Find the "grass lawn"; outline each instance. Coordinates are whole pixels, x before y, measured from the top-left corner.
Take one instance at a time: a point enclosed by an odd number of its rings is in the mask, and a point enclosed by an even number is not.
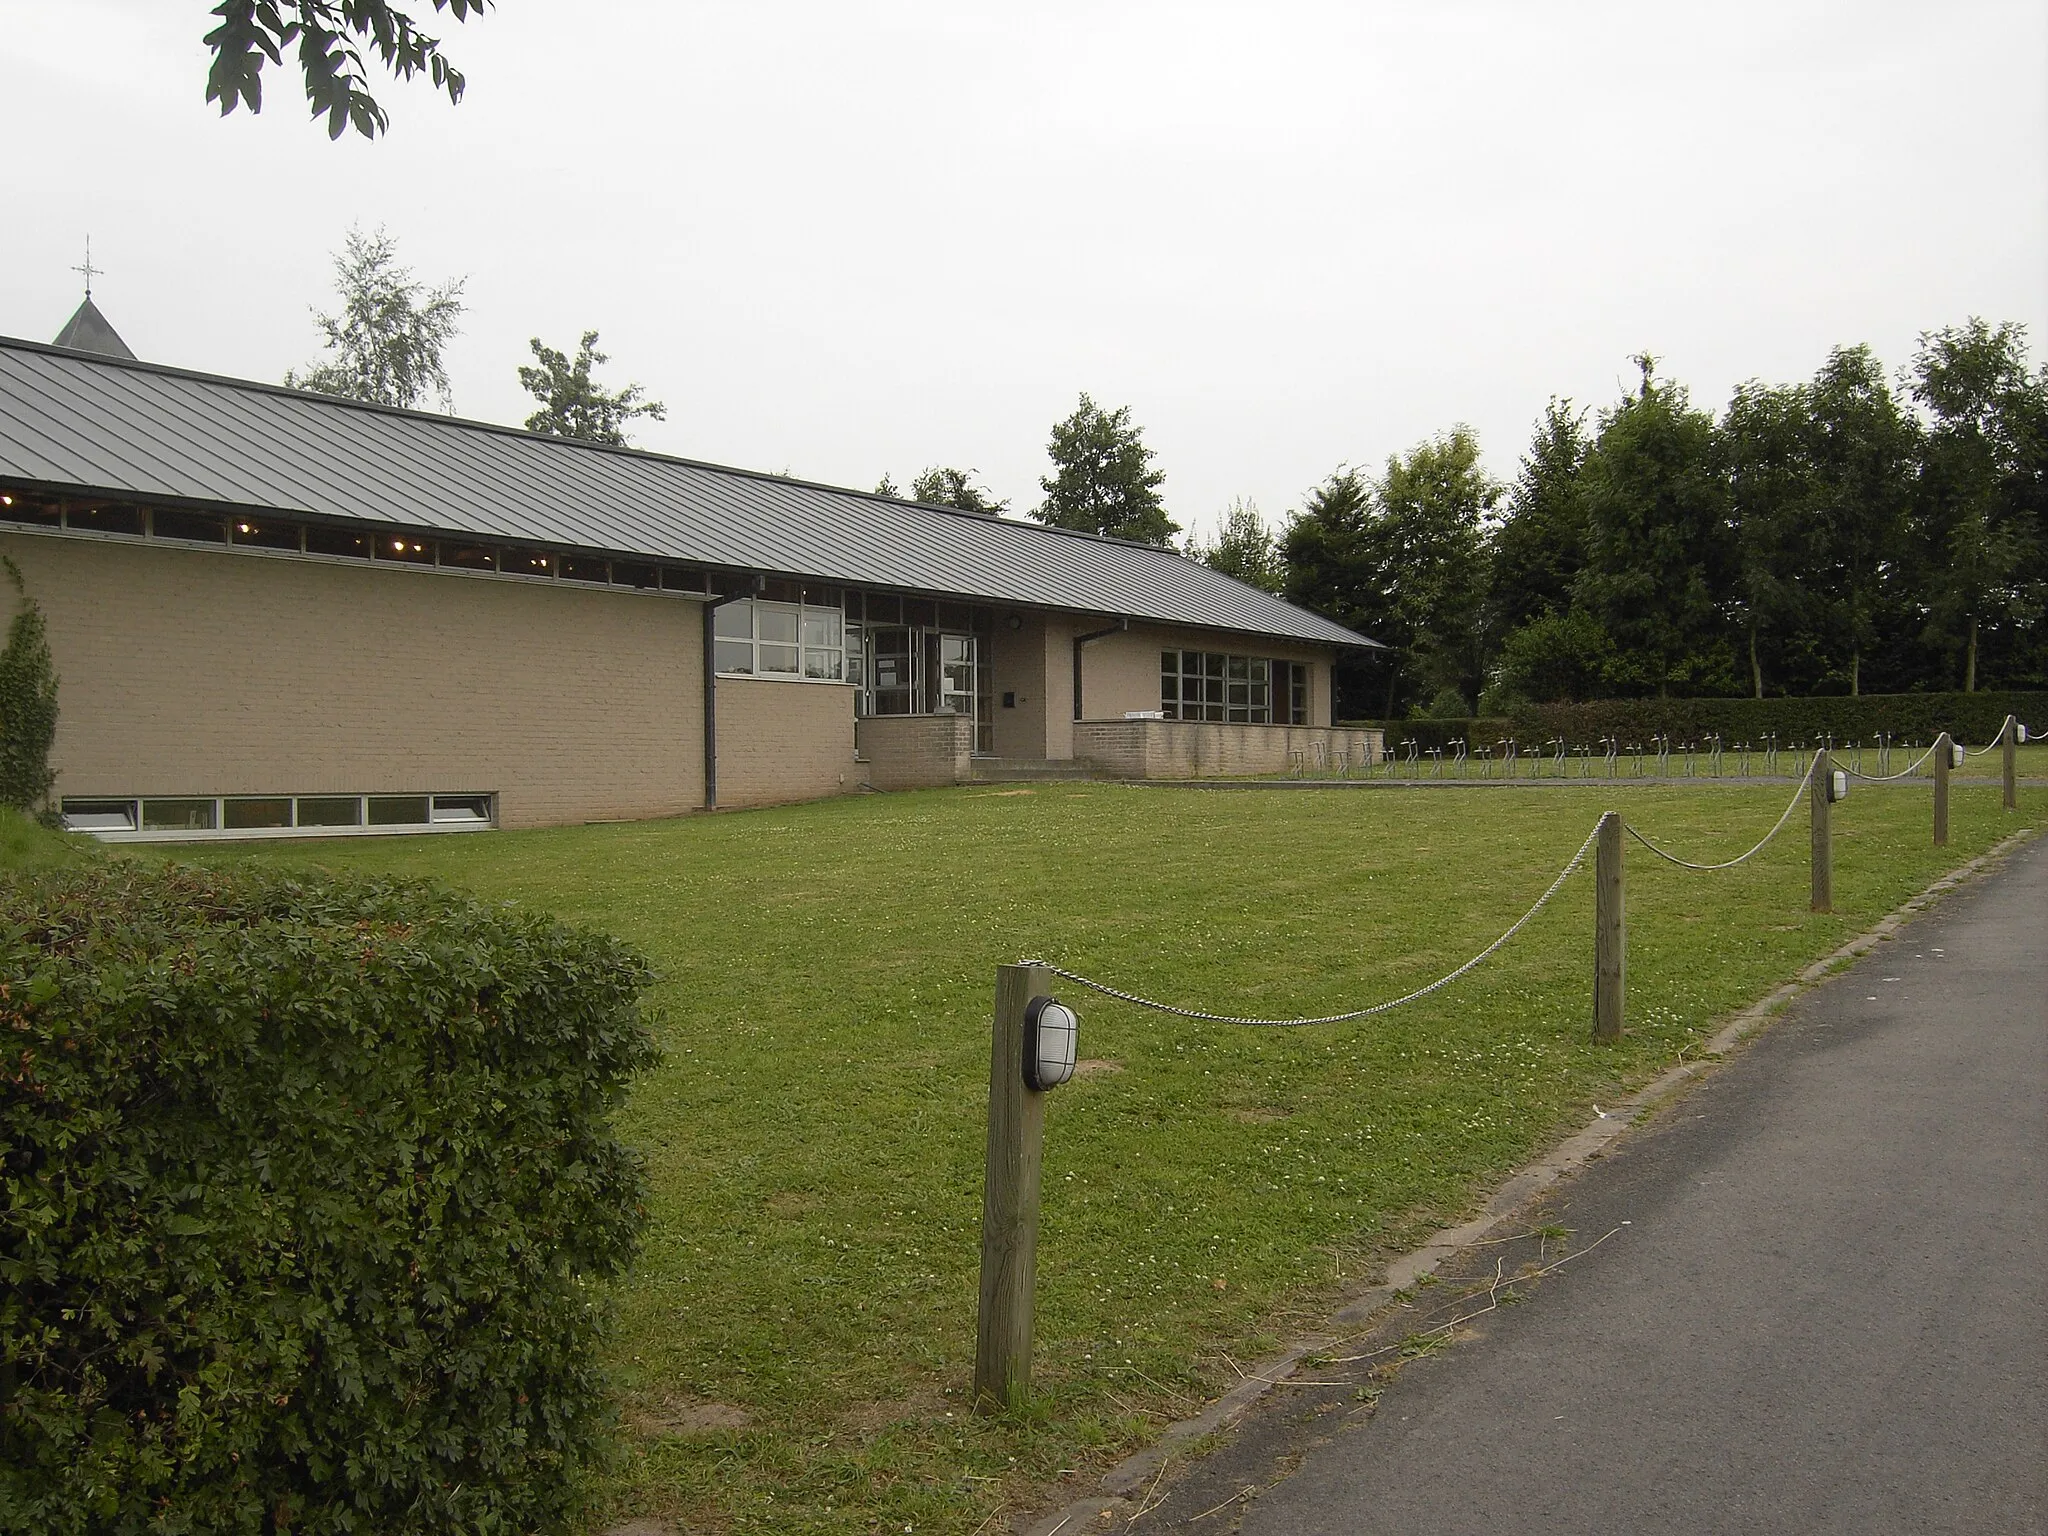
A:
[[[1995,784],[1957,787],[1949,849],[1931,849],[1928,788],[1857,789],[1835,812],[1835,915],[1808,914],[1804,815],[1747,867],[1696,876],[1629,850],[1630,1034],[1613,1048],[1589,1043],[1592,882],[1582,875],[1494,961],[1424,1002],[1358,1024],[1277,1031],[1192,1023],[1078,993],[1084,1056],[1104,1064],[1052,1096],[1048,1110],[1035,1406],[1022,1419],[974,1420],[964,1407],[973,1342],[988,1021],[995,965],[1033,955],[1168,1000],[1248,1015],[1337,1012],[1406,991],[1463,961],[1526,909],[1609,804],[1689,858],[1728,858],[1762,835],[1788,799],[1788,787],[1189,791],[1081,784],[948,790],[656,823],[484,835],[213,848],[198,856],[427,874],[619,933],[648,952],[665,978],[655,998],[667,1060],[637,1087],[624,1130],[649,1156],[656,1198],[647,1252],[621,1296],[615,1360],[631,1436],[609,1510],[678,1516],[690,1531],[978,1531],[1090,1474],[1237,1377],[1235,1366],[1314,1318],[1382,1252],[1456,1212],[1540,1146],[1955,864],[2048,812],[2048,790],[2024,789],[2021,815],[2001,814]]]

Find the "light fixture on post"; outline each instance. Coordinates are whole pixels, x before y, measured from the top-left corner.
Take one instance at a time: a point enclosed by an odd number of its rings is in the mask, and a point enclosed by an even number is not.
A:
[[[1022,1063],[1025,1083],[1031,1090],[1042,1092],[1068,1082],[1076,1067],[1078,1018],[1071,1008],[1048,995],[1034,996],[1027,1005],[1024,1017]]]
[[[2029,739],[2028,726],[2015,722],[2016,742],[2022,745],[2026,744]]]
[[[1949,748],[1950,758],[1950,768],[1959,769],[1965,765],[1965,746],[1959,741],[1951,740]]]
[[[1830,771],[1828,787],[1828,798],[1831,803],[1839,803],[1845,800],[1849,792],[1849,776],[1846,770],[1835,769]]]

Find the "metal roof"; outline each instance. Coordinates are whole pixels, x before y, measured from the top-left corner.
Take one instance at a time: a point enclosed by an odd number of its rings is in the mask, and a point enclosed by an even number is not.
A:
[[[1069,611],[1123,616],[1345,646],[1377,643],[1170,550],[708,464],[0,338],[0,477],[70,489],[317,516]]]

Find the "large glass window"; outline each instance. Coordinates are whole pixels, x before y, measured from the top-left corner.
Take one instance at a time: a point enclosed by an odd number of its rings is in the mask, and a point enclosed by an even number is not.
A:
[[[846,675],[844,613],[835,606],[818,606],[805,601],[786,602],[743,598],[720,606],[714,613],[715,666],[720,673],[774,677],[800,677],[821,681],[843,681]]]
[[[1242,723],[1271,723],[1273,719],[1273,662],[1267,658],[1192,651],[1162,651],[1161,707],[1167,718]]]

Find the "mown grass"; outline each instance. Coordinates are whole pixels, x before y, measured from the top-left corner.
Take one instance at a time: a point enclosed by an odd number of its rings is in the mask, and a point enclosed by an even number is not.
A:
[[[608,1513],[678,1516],[692,1532],[978,1531],[1072,1486],[1236,1378],[1237,1367],[1321,1310],[1384,1249],[1463,1209],[1518,1162],[1938,875],[2048,809],[2048,790],[2024,790],[2020,817],[2000,813],[1995,786],[1957,789],[1948,850],[1930,847],[1927,787],[1858,790],[1836,811],[1835,914],[1808,914],[1804,816],[1752,864],[1715,876],[1687,874],[1630,851],[1630,1033],[1607,1049],[1589,1043],[1591,882],[1580,877],[1494,961],[1427,1001],[1358,1024],[1270,1031],[1189,1022],[1080,994],[1084,1056],[1110,1064],[1052,1095],[1047,1124],[1035,1404],[1022,1418],[976,1420],[963,1404],[972,1358],[989,1003],[996,964],[1035,955],[1140,992],[1238,1014],[1330,1013],[1403,992],[1463,961],[1523,911],[1610,804],[1658,840],[1700,860],[1740,852],[1778,816],[1790,789],[1735,786],[1191,791],[1076,785],[943,791],[668,822],[491,835],[214,849],[203,855],[423,873],[623,934],[655,959],[665,1063],[637,1087],[624,1130],[648,1154],[655,1192],[648,1249],[623,1294],[615,1361],[630,1438]]]

